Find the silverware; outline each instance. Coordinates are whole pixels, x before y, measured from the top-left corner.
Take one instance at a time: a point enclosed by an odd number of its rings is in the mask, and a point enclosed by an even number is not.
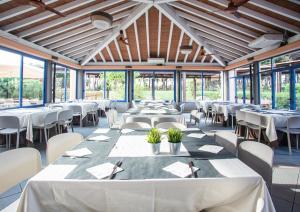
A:
[[[91,158],[88,156],[74,156],[66,155],[62,155],[62,157],[66,157],[75,158]]]
[[[194,178],[195,178],[195,173],[193,169],[193,162],[191,162],[193,161],[189,162],[189,167],[191,171],[191,177]]]
[[[113,175],[115,174],[115,172],[119,166],[120,167],[122,165],[122,161],[118,161],[114,166],[112,171],[108,178],[108,179],[112,179]]]

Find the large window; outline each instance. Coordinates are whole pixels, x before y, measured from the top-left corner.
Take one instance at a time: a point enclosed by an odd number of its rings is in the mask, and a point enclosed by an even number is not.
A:
[[[300,68],[296,68],[298,69],[295,69],[295,75],[296,73],[295,81],[295,85],[296,93],[295,91],[296,97],[296,110],[300,110]]]
[[[192,72],[194,73],[188,72],[183,72],[181,75],[181,83],[182,101],[185,102],[199,100],[203,99],[202,98],[202,72]]]
[[[236,99],[237,103],[243,103],[244,101],[244,82],[243,77],[238,77],[240,78],[236,78]]]
[[[7,108],[26,106],[30,106],[39,105],[43,104],[44,82],[44,74],[45,64],[44,60],[28,57],[30,56],[24,56],[20,53],[15,53],[5,50],[0,49],[0,109]]]
[[[266,108],[271,108],[272,106],[272,80],[271,63],[271,59],[267,59],[267,60],[262,61],[259,63],[260,73],[260,104],[264,106]]]
[[[85,99],[94,100],[108,99],[113,100],[118,100],[122,101],[126,100],[126,72],[124,71],[112,71],[98,72],[92,71],[94,72],[85,72]]]
[[[55,67],[54,83],[55,97],[55,102],[62,102],[76,99],[76,71],[72,69],[59,65],[56,64]]]
[[[39,105],[43,104],[43,99],[44,69],[44,65],[45,67],[44,61],[33,59],[28,57],[24,57],[23,60],[23,106],[35,105]]]
[[[167,72],[169,71],[135,71],[134,74],[134,99],[137,100],[151,99],[160,100],[168,100],[166,101],[174,100],[174,73],[173,71]]]
[[[204,92],[203,97],[204,99],[213,100],[221,99],[221,78],[220,73],[204,73],[203,76],[203,82]]]
[[[276,93],[275,94],[275,108],[278,109],[289,109],[290,107],[290,74],[289,70],[285,71],[275,72],[276,79],[275,88]]]

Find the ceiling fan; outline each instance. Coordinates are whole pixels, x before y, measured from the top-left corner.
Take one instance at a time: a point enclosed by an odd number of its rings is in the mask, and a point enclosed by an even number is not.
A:
[[[66,16],[62,13],[56,10],[51,7],[47,6],[42,0],[14,0],[14,2],[20,5],[30,5],[40,9],[49,11],[58,15],[62,17],[64,17]]]
[[[129,39],[125,37],[123,30],[120,30],[120,35],[118,39],[120,41],[126,45],[129,45],[128,40]]]
[[[222,11],[223,11],[230,14],[234,15],[236,18],[240,18],[241,17],[239,13],[238,12],[238,8],[243,5],[247,3],[250,0],[230,0],[227,6],[228,7],[222,10],[213,11],[210,13],[216,13]]]
[[[206,56],[210,56],[215,54],[206,54],[206,51],[204,47],[205,46],[201,46],[200,51],[200,55],[201,57]]]

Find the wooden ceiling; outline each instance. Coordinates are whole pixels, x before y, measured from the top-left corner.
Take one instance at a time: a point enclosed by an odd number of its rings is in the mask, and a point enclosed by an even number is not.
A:
[[[229,2],[225,0],[158,0],[154,1],[148,0],[42,0],[48,5],[63,13],[66,17],[61,17],[53,13],[28,5],[20,6],[13,0],[0,0],[0,22],[1,36],[17,38],[21,41],[40,47],[55,54],[83,64],[95,65],[126,64],[147,64],[147,58],[165,58],[166,64],[179,65],[183,64],[200,65],[223,65],[231,61],[257,51],[257,49],[251,49],[248,45],[251,41],[267,33],[286,33],[289,38],[300,33],[300,1],[290,0],[251,0],[238,9],[240,19],[223,11]],[[104,30],[94,28],[89,17],[93,11],[105,11],[113,16],[113,24],[110,29]],[[193,45],[192,52],[188,55],[181,54],[180,49],[181,45]],[[120,28],[128,39],[128,46],[118,40]],[[202,57],[200,51],[202,45],[208,54]]]

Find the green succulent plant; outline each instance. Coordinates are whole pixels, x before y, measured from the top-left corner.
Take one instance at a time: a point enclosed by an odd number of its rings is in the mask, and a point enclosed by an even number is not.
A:
[[[168,142],[173,143],[180,143],[183,136],[183,132],[182,134],[181,130],[173,128],[170,128],[167,133],[168,138]]]
[[[156,144],[161,142],[161,134],[157,128],[152,128],[147,136],[147,139],[148,143]]]

